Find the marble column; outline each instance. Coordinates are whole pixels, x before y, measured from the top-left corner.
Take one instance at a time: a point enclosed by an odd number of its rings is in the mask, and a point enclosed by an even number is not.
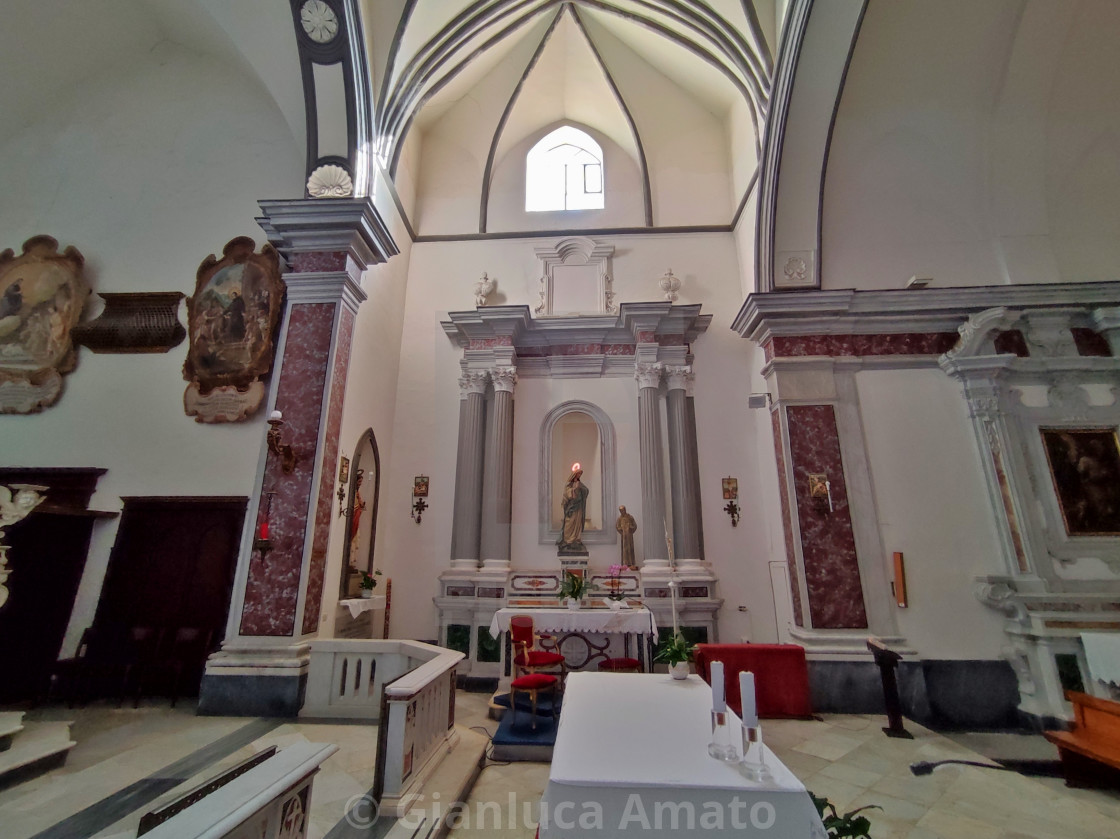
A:
[[[494,389],[494,397],[487,419],[487,425],[481,519],[481,556],[484,569],[506,571],[510,566],[510,552],[512,496],[513,434],[514,407],[513,392],[516,381],[516,370],[512,367],[497,367],[490,374]]]
[[[460,435],[457,459],[451,554],[452,568],[477,569],[480,557],[480,526],[483,496],[483,461],[485,438],[485,418],[486,414],[485,393],[489,377],[486,371],[467,371],[460,378]]]
[[[700,522],[699,496],[695,489],[697,466],[696,444],[688,408],[687,389],[694,375],[690,366],[670,366],[665,368],[667,387],[667,421],[674,550],[679,563],[698,564],[700,560],[699,528]]]
[[[288,263],[286,309],[272,377],[272,396],[266,411],[261,411],[261,470],[246,520],[223,649],[209,658],[200,695],[200,714],[294,715],[299,709],[309,656],[309,641],[318,630],[332,515],[339,440],[352,339],[358,306],[366,296],[359,283],[365,269],[399,252],[369,199],[307,200],[261,201],[264,216],[257,221]],[[292,447],[298,459],[292,472],[284,474],[279,458],[266,450],[264,420],[274,408],[283,412],[282,441]],[[265,555],[253,547],[253,537],[264,516],[269,492],[274,493],[269,514],[271,550]]]
[[[668,553],[665,541],[665,501],[660,414],[659,386],[663,370],[662,363],[637,363],[635,375],[638,383],[638,400],[641,486],[642,490],[643,518],[640,528],[643,535],[644,558],[643,569],[668,568]]]

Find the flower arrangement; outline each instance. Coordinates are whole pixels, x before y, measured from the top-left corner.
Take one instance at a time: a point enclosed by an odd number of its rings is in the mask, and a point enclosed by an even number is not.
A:
[[[834,804],[825,797],[816,795],[810,791],[809,794],[821,818],[829,839],[869,839],[870,821],[864,816],[857,815],[866,809],[883,809],[876,805],[867,805],[840,815]]]
[[[582,576],[574,574],[570,571],[565,570],[563,579],[560,586],[557,596],[560,600],[568,599],[579,601],[588,593],[596,587]]]
[[[620,565],[611,565],[609,569],[609,578],[605,584],[609,591],[607,595],[608,598],[615,601],[621,601],[625,596],[621,590],[622,585],[620,577],[621,573],[626,570],[626,566]]]
[[[381,576],[382,572],[380,570],[376,570],[372,576],[367,572],[363,571],[360,585],[361,589],[371,591],[376,588],[378,581],[376,577]]]

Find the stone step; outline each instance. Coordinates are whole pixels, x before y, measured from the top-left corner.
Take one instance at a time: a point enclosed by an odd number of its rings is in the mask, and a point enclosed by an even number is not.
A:
[[[20,732],[14,737],[11,747],[0,754],[0,787],[8,786],[64,764],[69,752],[77,743],[70,738],[70,721],[52,722],[24,723]]]
[[[14,736],[24,729],[22,722],[23,716],[23,712],[0,712],[0,752],[8,750],[12,743]]]

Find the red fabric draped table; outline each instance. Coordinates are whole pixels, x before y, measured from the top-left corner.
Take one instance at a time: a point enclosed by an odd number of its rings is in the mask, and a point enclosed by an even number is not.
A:
[[[804,648],[790,644],[698,644],[694,657],[698,674],[710,684],[710,662],[720,660],[725,666],[726,702],[737,715],[741,713],[738,672],[751,670],[755,675],[758,716],[765,718],[806,718],[812,716],[807,667]]]

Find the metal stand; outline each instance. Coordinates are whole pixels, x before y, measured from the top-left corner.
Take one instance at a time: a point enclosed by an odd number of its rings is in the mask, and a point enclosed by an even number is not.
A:
[[[913,739],[913,735],[904,729],[901,705],[899,697],[896,675],[897,666],[902,657],[899,653],[892,651],[876,638],[868,638],[867,649],[871,651],[880,670],[888,725],[883,730],[888,737],[906,739]]]

